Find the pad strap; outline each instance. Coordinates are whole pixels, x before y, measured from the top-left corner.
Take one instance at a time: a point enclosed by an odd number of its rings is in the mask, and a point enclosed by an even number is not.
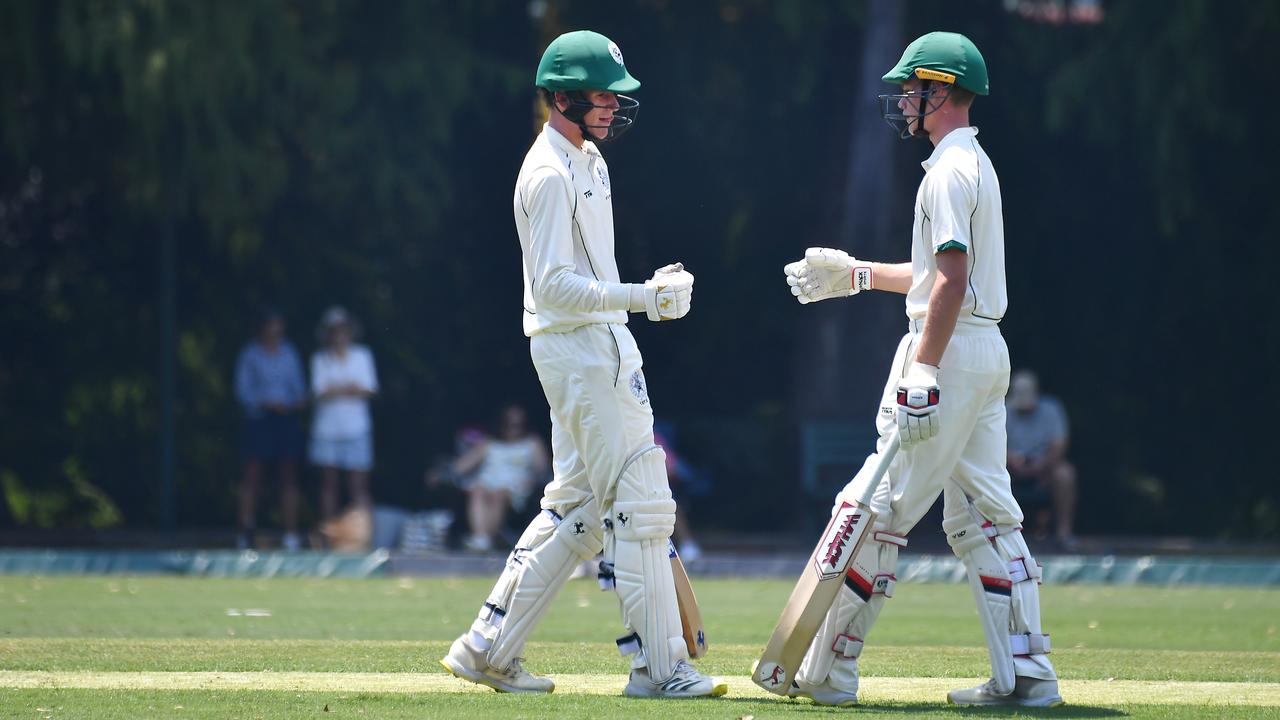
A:
[[[840,634],[836,636],[831,648],[838,658],[843,659],[857,659],[860,655],[864,644],[861,638],[848,634]]]
[[[640,636],[634,632],[630,634],[619,638],[615,641],[618,647],[620,654],[624,656],[632,656],[639,652],[642,646]]]
[[[876,575],[872,582],[872,594],[879,594],[884,595],[886,599],[893,597],[893,593],[896,582],[896,574],[881,573]]]
[[[1033,558],[1027,557],[1019,557],[1009,561],[1009,572],[1010,578],[1013,583],[1025,582],[1031,580],[1035,580],[1038,584],[1042,582],[1043,571],[1041,566]]]
[[[1050,636],[1046,634],[1031,634],[1010,634],[1011,653],[1016,656],[1026,656],[1036,654],[1050,654]]]
[[[601,591],[616,590],[616,578],[614,570],[614,563],[602,560],[598,566],[597,577]]]
[[[1021,524],[1009,525],[998,525],[990,521],[984,521],[982,525],[982,532],[989,538],[994,538],[998,536],[1007,535],[1014,532],[1020,532],[1022,528]]]
[[[907,536],[878,530],[873,533],[872,538],[878,542],[895,545],[901,548],[906,548],[908,543]]]

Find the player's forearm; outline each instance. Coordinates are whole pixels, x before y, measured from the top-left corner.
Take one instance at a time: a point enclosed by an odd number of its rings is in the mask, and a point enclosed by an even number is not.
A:
[[[906,294],[910,288],[912,280],[911,263],[890,264],[886,263],[867,263],[872,269],[872,289],[902,294]]]
[[[631,303],[632,286],[628,283],[604,281],[588,278],[562,267],[550,273],[539,283],[535,284],[535,300],[540,307],[552,307],[563,310],[587,313],[605,311],[627,311]]]
[[[922,338],[915,357],[915,361],[938,367],[953,334],[965,295],[965,284],[957,279],[949,279],[940,274],[937,278],[931,294]]]

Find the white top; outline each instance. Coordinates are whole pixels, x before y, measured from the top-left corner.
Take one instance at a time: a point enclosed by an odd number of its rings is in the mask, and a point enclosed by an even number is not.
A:
[[[372,393],[379,389],[372,353],[363,345],[352,344],[342,356],[328,350],[319,352],[312,356],[311,367],[312,393],[317,398],[328,389],[338,385],[354,384]],[[341,396],[322,400],[317,399],[312,428],[313,437],[325,439],[350,439],[360,437],[371,432],[371,423],[368,398]]]
[[[547,124],[527,153],[516,183],[513,201],[515,221],[523,256],[524,276],[524,332],[528,337],[543,332],[566,332],[591,323],[626,323],[630,286],[620,282],[614,254],[614,232],[608,167],[594,144],[588,141],[581,150]]]
[[[1003,317],[1008,305],[1005,275],[1003,222],[999,182],[989,158],[976,141],[977,127],[954,129],[938,144],[929,158],[922,165],[926,171],[916,197],[912,244],[912,284],[906,299],[907,316],[912,319],[924,318],[937,273],[935,254],[949,248],[959,248],[967,254],[969,282],[958,320],[962,324],[994,325]]]
[[[533,475],[536,458],[536,438],[531,436],[510,442],[495,439],[488,442],[484,459],[478,470],[475,482],[483,487],[509,490],[515,493],[527,493],[534,479]]]

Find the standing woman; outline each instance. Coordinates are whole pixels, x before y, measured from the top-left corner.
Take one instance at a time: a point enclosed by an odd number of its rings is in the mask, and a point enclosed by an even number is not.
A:
[[[335,305],[324,313],[318,333],[324,348],[312,356],[311,369],[312,391],[315,403],[309,458],[321,471],[320,511],[322,520],[331,520],[339,513],[339,474],[346,470],[352,505],[358,508],[370,509],[369,475],[373,464],[372,427],[368,400],[379,390],[372,354],[366,346],[353,343],[359,328],[344,308]]]

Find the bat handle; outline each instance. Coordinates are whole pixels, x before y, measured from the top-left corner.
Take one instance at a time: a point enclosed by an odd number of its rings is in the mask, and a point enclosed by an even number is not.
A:
[[[879,454],[872,474],[858,499],[860,506],[869,507],[876,490],[880,482],[885,475],[894,459],[900,447],[900,440],[897,427],[890,431],[888,443],[884,451]]]

